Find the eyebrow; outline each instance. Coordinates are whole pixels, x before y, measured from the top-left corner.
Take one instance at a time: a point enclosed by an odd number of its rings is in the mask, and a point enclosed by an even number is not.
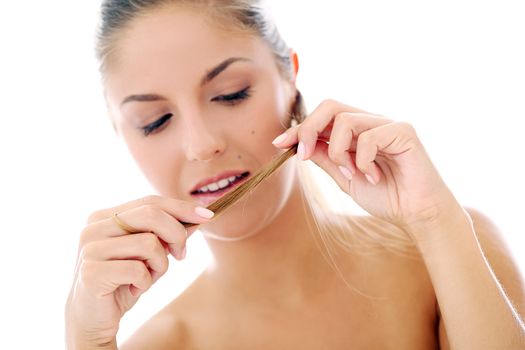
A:
[[[205,75],[202,79],[200,85],[203,86],[210,82],[232,64],[239,61],[251,62],[251,60],[247,58],[241,57],[232,57],[225,60],[213,68],[207,71]],[[132,101],[139,102],[164,101],[168,99],[160,95],[154,94],[134,94],[136,95],[131,95],[124,98],[120,105],[121,106]]]

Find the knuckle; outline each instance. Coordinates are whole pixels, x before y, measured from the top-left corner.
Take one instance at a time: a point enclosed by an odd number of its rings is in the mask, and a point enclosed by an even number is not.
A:
[[[372,141],[372,134],[369,132],[364,132],[359,135],[357,140],[358,146],[368,146]]]
[[[358,116],[354,114],[346,112],[347,113],[343,113],[342,116],[345,125],[353,125],[357,123],[357,120]]]
[[[81,247],[79,255],[79,259],[84,260],[82,261],[92,260],[94,253],[97,249],[95,243],[91,242],[86,244]]]
[[[411,123],[402,121],[397,124],[402,128],[413,134],[417,133],[414,127]]]
[[[79,240],[79,246],[82,247],[92,241],[93,232],[94,232],[93,228],[93,224],[88,224],[88,225],[84,227],[80,233]]]
[[[313,132],[312,131],[309,127],[309,123],[308,125],[306,121],[305,122],[297,131],[298,139],[301,140],[307,139],[310,138]]]
[[[336,125],[340,125],[349,124],[349,123],[351,116],[350,114],[340,113],[338,113],[334,118],[334,124]]]
[[[142,210],[146,220],[151,224],[151,223],[155,222],[159,215],[159,210],[157,206],[153,204],[147,204],[143,206]]]
[[[156,203],[160,200],[160,196],[156,195],[149,195],[142,198],[141,201],[144,204],[151,204]]]
[[[145,271],[146,267],[142,261],[134,260],[130,260],[128,265],[127,268],[130,274],[135,277],[141,278],[145,275]]]
[[[358,154],[356,158],[356,167],[362,172],[367,172],[368,169],[370,164],[364,159],[362,154],[360,155]]]
[[[139,280],[143,282],[148,285],[151,284],[151,275],[147,268],[146,267],[143,262],[139,261],[135,261],[133,265],[134,267],[132,272],[135,277]]]
[[[334,148],[336,147],[329,147],[328,150],[328,155],[331,160],[338,164],[344,164],[345,158],[344,156],[345,152],[337,149]]]
[[[175,230],[174,228],[175,235],[174,235],[177,241],[180,241],[180,243],[184,243],[183,242],[186,238],[188,234],[187,229],[181,224],[178,225],[177,224]]]
[[[157,271],[160,275],[164,275],[167,271],[169,266],[169,262],[168,258],[164,255],[162,255],[162,260],[161,258],[160,263],[159,270]]]
[[[86,223],[89,224],[94,222],[99,221],[107,217],[104,210],[98,210],[93,212],[88,216]]]
[[[338,103],[336,100],[332,99],[326,99],[321,102],[322,107],[325,108],[330,109],[335,107]]]
[[[153,234],[144,234],[142,237],[141,247],[147,251],[148,252],[154,253],[160,250],[161,246],[161,244],[158,238]]]
[[[96,279],[98,272],[97,266],[98,265],[93,262],[87,261],[82,261],[82,262],[79,268],[79,278],[80,280],[83,284],[88,286],[92,284]]]
[[[350,133],[353,135],[354,130],[353,132],[352,125],[353,127],[356,123],[356,116],[346,112],[345,112],[337,114],[334,118],[334,124],[333,128],[336,128],[341,129],[348,133]]]

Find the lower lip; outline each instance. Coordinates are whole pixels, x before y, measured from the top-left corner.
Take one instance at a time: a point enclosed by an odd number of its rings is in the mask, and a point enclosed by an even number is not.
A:
[[[192,197],[197,199],[200,206],[205,206],[205,207],[214,202],[218,199],[244,182],[249,178],[250,174],[247,176],[241,179],[229,186],[212,193],[206,193],[192,194]]]

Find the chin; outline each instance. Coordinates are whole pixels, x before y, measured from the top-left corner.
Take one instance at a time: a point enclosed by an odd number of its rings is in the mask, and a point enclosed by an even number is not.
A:
[[[234,204],[216,218],[206,224],[201,225],[199,230],[205,233],[209,233],[227,238],[233,238],[248,235],[261,230],[268,226],[281,211],[290,197],[294,178],[293,164],[291,162],[282,166],[279,170]]]

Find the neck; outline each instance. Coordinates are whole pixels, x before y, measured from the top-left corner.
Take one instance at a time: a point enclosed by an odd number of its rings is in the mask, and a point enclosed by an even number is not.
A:
[[[280,212],[270,223],[255,234],[238,241],[222,241],[207,237],[208,244],[214,257],[214,263],[206,272],[214,281],[214,286],[224,286],[230,295],[234,293],[235,297],[240,298],[246,297],[252,300],[256,297],[258,302],[266,300],[274,304],[277,300],[282,304],[294,304],[301,303],[318,295],[324,288],[326,282],[331,281],[334,274],[332,267],[327,262],[322,253],[323,246],[312,213],[304,198],[297,180],[287,202]]]

